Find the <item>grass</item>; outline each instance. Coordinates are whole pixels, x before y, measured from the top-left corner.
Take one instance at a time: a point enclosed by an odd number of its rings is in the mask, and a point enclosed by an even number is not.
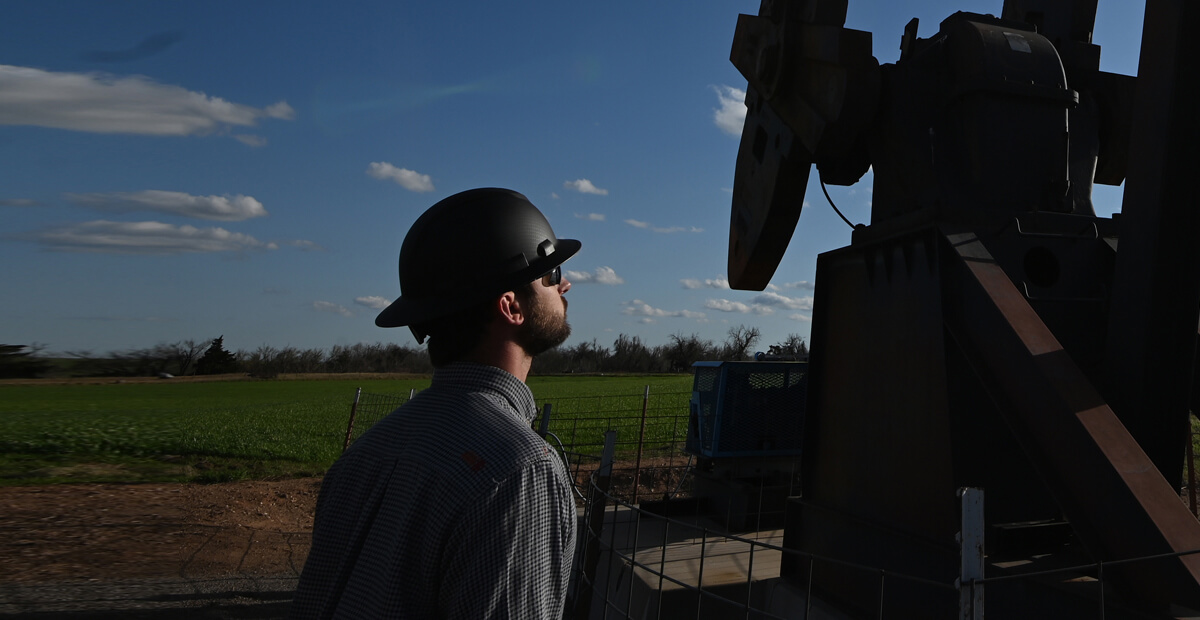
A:
[[[0,485],[48,484],[70,482],[141,482],[190,481],[209,482],[319,475],[338,457],[350,408],[357,387],[371,393],[403,395],[428,386],[428,378],[396,379],[333,378],[322,379],[200,382],[166,381],[115,384],[74,384],[27,382],[17,385],[0,385]],[[603,433],[591,427],[626,423],[586,422],[583,431],[575,420],[590,413],[580,409],[597,408],[612,419],[640,421],[642,392],[649,383],[653,402],[656,394],[672,392],[677,395],[691,389],[691,378],[682,375],[642,377],[534,377],[529,381],[536,398],[555,402],[551,431],[572,425],[577,436]],[[672,406],[686,411],[686,395]]]

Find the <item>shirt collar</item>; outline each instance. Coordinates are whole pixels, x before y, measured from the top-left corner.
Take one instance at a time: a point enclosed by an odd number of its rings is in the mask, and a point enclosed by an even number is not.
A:
[[[449,389],[473,392],[489,392],[497,394],[506,400],[517,414],[529,424],[537,415],[536,404],[531,391],[527,385],[509,372],[493,366],[469,362],[453,362],[435,370],[431,382],[431,387],[442,389]]]

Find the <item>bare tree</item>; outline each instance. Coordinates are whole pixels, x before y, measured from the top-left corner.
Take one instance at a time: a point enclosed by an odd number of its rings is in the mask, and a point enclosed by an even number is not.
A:
[[[721,359],[725,361],[740,361],[750,359],[752,354],[751,350],[761,336],[760,330],[756,327],[748,327],[743,324],[729,329],[726,340],[722,348]]]
[[[197,341],[193,339],[188,339],[168,345],[174,349],[172,356],[175,362],[175,374],[181,376],[194,372],[193,366],[199,358],[202,353],[208,348],[211,343],[207,341]]]
[[[718,352],[710,341],[700,339],[695,333],[685,337],[680,332],[670,336],[670,342],[667,346],[666,351],[669,372],[686,372],[690,370],[693,363],[697,361],[710,360],[718,357]]]
[[[807,360],[808,354],[808,349],[806,344],[804,338],[794,333],[790,333],[786,339],[769,347],[768,352],[769,355],[781,358],[788,358],[800,361]]]

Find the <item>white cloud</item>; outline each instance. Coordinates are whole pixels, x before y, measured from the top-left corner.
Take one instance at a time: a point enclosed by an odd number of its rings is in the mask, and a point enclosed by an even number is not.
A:
[[[267,139],[261,136],[250,134],[235,134],[234,137],[239,141],[248,146],[254,147],[256,148],[266,146],[267,142]]]
[[[280,102],[263,109],[234,103],[177,86],[161,84],[142,76],[121,77],[98,73],[66,73],[0,64],[0,124],[36,126],[88,132],[172,136],[208,134],[228,126],[253,126],[262,118],[292,119],[296,114],[286,102]]]
[[[660,317],[695,318],[703,318],[705,314],[686,310],[674,311],[670,311],[654,308],[643,301],[636,299],[628,302],[624,302],[625,308],[622,312],[627,315],[649,317],[655,318]]]
[[[391,180],[412,192],[429,192],[434,191],[435,187],[429,175],[420,173],[404,168],[398,168],[387,162],[371,162],[366,172],[369,176],[382,180]]]
[[[745,91],[725,85],[718,87],[714,87],[721,107],[714,110],[714,122],[723,132],[735,136],[741,136],[747,111],[745,103]]]
[[[811,318],[812,317],[796,313],[786,317],[792,320],[804,322],[811,322]]]
[[[790,289],[813,290],[815,289],[815,284],[811,281],[795,281],[797,282],[783,283],[778,285],[774,284],[769,284],[767,288],[770,290],[775,291]]]
[[[153,190],[146,190],[137,192],[66,194],[66,198],[74,204],[102,211],[119,212],[135,212],[144,211],[165,213],[187,217],[221,221],[239,221],[269,215],[262,204],[252,197],[242,195],[228,196],[194,196],[180,192]]]
[[[392,303],[392,300],[379,296],[362,296],[360,297],[356,297],[354,301],[356,304],[377,310],[382,310]]]
[[[591,194],[604,196],[609,194],[607,189],[597,188],[589,179],[576,179],[578,180],[564,182],[563,188],[586,194]]]
[[[774,309],[768,306],[757,304],[751,304],[723,299],[708,299],[704,305],[705,307],[711,309],[729,313],[736,313],[764,315],[769,315],[774,313]]]
[[[348,309],[341,305],[326,301],[314,301],[312,306],[316,311],[331,313],[346,317],[354,317],[353,313]]]
[[[724,278],[718,278],[716,279],[707,279],[703,280],[693,279],[685,279],[679,280],[685,289],[698,289],[702,288],[731,289],[728,279]]]
[[[180,226],[151,221],[143,222],[114,222],[101,220],[55,227],[21,236],[56,251],[66,251],[133,254],[169,254],[277,249],[277,244],[258,240],[251,236],[218,228],[198,228],[186,225]]]
[[[555,192],[551,192],[550,197],[555,200],[561,199],[560,198],[560,196]]]
[[[657,233],[663,233],[667,234],[679,232],[684,232],[701,233],[705,229],[692,226],[688,227],[683,226],[659,227],[654,226],[648,222],[631,219],[625,219],[625,223],[636,228],[647,229]]]
[[[591,213],[587,214],[575,214],[575,218],[591,221],[597,221],[602,222],[606,220],[606,216],[604,214],[596,213]]]
[[[813,303],[813,297],[808,296],[797,298],[793,298],[770,292],[766,292],[755,296],[752,300],[752,303],[764,306],[779,306],[793,310],[811,310]]]
[[[294,109],[285,101],[281,101],[274,104],[267,106],[264,110],[267,116],[278,119],[287,120],[293,120],[296,116]]]
[[[623,284],[625,280],[616,274],[615,270],[610,267],[604,266],[596,269],[594,273],[590,272],[570,271],[566,272],[567,279],[574,283],[594,283],[606,285],[616,285]]]

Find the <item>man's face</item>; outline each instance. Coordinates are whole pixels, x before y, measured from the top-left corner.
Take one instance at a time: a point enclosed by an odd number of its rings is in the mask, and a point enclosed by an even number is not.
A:
[[[558,284],[548,284],[546,277],[531,284],[532,292],[528,300],[528,317],[517,334],[517,342],[529,356],[535,356],[561,344],[570,336],[571,328],[566,319],[567,300],[563,297],[570,288],[570,283],[564,276]]]

